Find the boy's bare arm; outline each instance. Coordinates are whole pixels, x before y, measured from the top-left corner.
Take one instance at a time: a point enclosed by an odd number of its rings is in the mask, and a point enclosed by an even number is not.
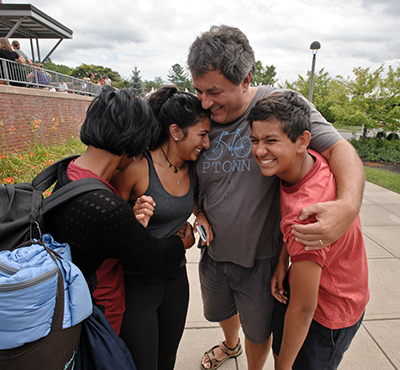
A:
[[[290,282],[290,299],[287,311],[285,317],[285,323],[281,348],[277,362],[276,370],[290,370],[307,335],[313,316],[315,310],[317,306],[319,285],[322,268],[315,261],[305,260],[307,261],[296,262],[292,264]]]

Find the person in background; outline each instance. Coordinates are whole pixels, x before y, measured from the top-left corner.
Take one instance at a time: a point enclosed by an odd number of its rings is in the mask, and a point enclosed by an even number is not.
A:
[[[102,89],[100,93],[92,102],[87,111],[87,115],[81,129],[81,141],[88,146],[85,152],[66,166],[60,169],[55,191],[69,182],[84,178],[97,178],[108,186],[108,190],[96,190],[80,195],[47,214],[44,221],[55,239],[62,240],[70,245],[73,262],[80,268],[92,289],[96,287],[92,294],[96,304],[104,306],[106,316],[118,335],[125,309],[125,294],[122,262],[133,270],[137,269],[165,278],[174,279],[179,276],[185,251],[195,243],[191,226],[186,224],[181,236],[173,235],[164,239],[155,239],[146,231],[147,217],[153,212],[142,205],[132,208],[122,197],[110,180],[115,171],[124,169],[151,144],[156,140],[160,131],[159,125],[147,103],[128,89],[117,90],[108,86]],[[147,197],[140,197],[144,203]]]
[[[49,76],[46,72],[42,70],[43,66],[43,64],[37,63],[33,63],[32,65],[37,68],[32,68],[32,70],[27,76],[28,82],[34,85],[30,87],[46,88],[48,87],[49,81]]]
[[[10,81],[10,85],[17,86],[26,86],[26,73],[24,67],[13,63],[7,63],[7,68],[8,78]],[[25,60],[23,56],[18,55],[12,48],[10,44],[8,39],[4,37],[0,37],[0,58],[6,59],[10,61],[16,62],[19,64],[24,64]],[[0,63],[0,70],[2,78],[5,78],[5,72],[3,69],[3,63]],[[4,85],[8,82],[2,81]],[[22,82],[16,82],[20,80]]]
[[[271,283],[271,293],[279,302],[274,313],[273,328],[273,348],[277,370],[304,370],[337,369],[352,340],[361,324],[369,297],[367,257],[361,227],[360,217],[358,215],[346,232],[335,242],[323,249],[316,251],[306,251],[291,232],[291,224],[302,223],[299,217],[303,208],[314,203],[332,201],[336,199],[336,184],[327,162],[320,154],[308,148],[311,136],[310,107],[304,99],[291,91],[275,93],[259,100],[250,112],[248,120],[251,127],[252,153],[263,175],[270,177],[274,175],[280,177],[281,221],[280,226],[283,237],[284,245],[281,251],[278,265]],[[290,287],[284,287],[280,275],[286,274],[289,256],[291,263],[287,278],[290,283]],[[287,305],[287,294],[291,294]],[[313,220],[305,220],[306,225]]]
[[[181,92],[174,86],[166,86],[159,89],[147,99],[162,128],[161,133],[156,143],[141,157],[137,157],[125,170],[116,172],[112,181],[125,200],[136,206],[144,202],[140,200],[142,195],[149,196],[155,204],[154,213],[146,228],[153,237],[164,238],[176,234],[192,213],[194,204],[195,178],[193,163],[202,150],[209,147],[210,117],[209,112],[203,109],[194,94]],[[134,268],[124,263],[126,297],[126,309],[122,323],[121,334],[131,353],[138,370],[173,370],[178,346],[184,329],[189,299],[189,288],[186,267],[186,258],[181,261],[179,277],[170,279],[146,272],[141,268]]]
[[[202,254],[199,270],[205,318],[213,322],[220,322],[226,339],[206,352],[201,361],[202,369],[216,369],[227,359],[241,354],[242,348],[239,339],[240,326],[244,331],[248,370],[260,370],[264,367],[270,348],[275,299],[271,294],[270,283],[278,258],[282,243],[280,228],[279,180],[275,177],[266,177],[262,175],[251,153],[250,129],[247,118],[251,109],[259,99],[278,90],[270,86],[254,87],[250,85],[255,69],[254,53],[246,36],[238,28],[222,25],[213,27],[198,37],[189,48],[188,65],[197,95],[204,109],[210,109],[212,116],[210,148],[200,155],[196,165],[200,193],[195,212],[197,216],[196,222],[205,228],[209,239],[214,233],[214,239]],[[322,116],[310,102],[312,127],[310,146],[326,158],[335,177],[338,191],[336,199],[303,208],[300,218],[302,222],[310,216],[315,222],[305,225],[293,224],[293,232],[299,242],[310,248],[323,248],[336,241],[350,226],[360,210],[364,184],[364,173],[362,163],[353,147]]]
[[[103,78],[101,74],[100,77],[99,77],[97,85],[99,86],[103,86],[104,84],[105,83]]]
[[[83,77],[82,79],[83,81],[81,85],[80,92],[81,95],[86,95],[87,87],[87,82],[88,82],[91,80],[87,77]]]
[[[26,64],[32,65],[33,63],[27,56],[20,48],[20,44],[19,41],[15,40],[14,40],[11,45],[14,50],[19,56],[23,56],[24,59]]]
[[[68,87],[66,83],[62,80],[61,79],[57,88],[58,91],[62,93],[68,93]]]
[[[106,86],[107,85],[111,85],[111,81],[112,82],[110,78],[106,75],[105,78],[104,82]]]

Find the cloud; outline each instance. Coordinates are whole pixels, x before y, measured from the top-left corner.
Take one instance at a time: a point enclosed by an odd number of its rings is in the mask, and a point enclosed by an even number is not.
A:
[[[400,2],[396,0],[379,1],[375,0],[306,0],[193,0],[189,3],[185,0],[139,0],[132,2],[120,0],[104,3],[93,0],[63,2],[59,0],[35,0],[34,6],[73,30],[73,40],[64,40],[52,56],[52,60],[56,63],[75,67],[83,63],[101,65],[111,68],[128,78],[136,65],[143,79],[151,80],[158,75],[165,80],[173,64],[178,63],[185,67],[189,47],[195,38],[213,25],[226,24],[240,28],[247,36],[254,49],[257,60],[261,60],[264,65],[275,65],[279,83],[296,80],[298,75],[304,76],[311,68],[311,53],[308,46],[316,39],[323,45],[317,56],[317,69],[323,68],[332,76],[349,76],[353,68],[358,66],[376,68],[383,63],[397,66],[400,59],[400,27],[396,24],[400,10]],[[46,55],[55,43],[41,39],[42,56]],[[30,48],[29,42],[20,41],[26,53]],[[3,0],[3,3],[20,3],[20,0]]]
[[[362,0],[362,5],[366,8],[375,11],[379,11],[384,13],[390,17],[397,18],[397,20],[400,13],[400,2],[397,0]]]

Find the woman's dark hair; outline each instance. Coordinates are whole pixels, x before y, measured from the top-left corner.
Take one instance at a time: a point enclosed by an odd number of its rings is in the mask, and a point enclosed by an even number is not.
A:
[[[130,89],[125,89],[117,90],[110,86],[103,86],[100,93],[93,101],[88,108],[86,118],[82,126],[80,135],[81,140],[84,144],[108,151],[119,156],[126,154],[130,157],[143,153],[148,147],[152,145],[159,135],[160,131],[160,126],[147,102],[136,96]]]
[[[172,86],[165,86],[152,93],[147,100],[156,117],[161,125],[161,132],[154,146],[150,147],[151,149],[155,149],[167,140],[168,140],[170,133],[169,128],[172,124],[176,124],[183,132],[186,138],[188,128],[195,125],[202,119],[211,116],[208,110],[203,109],[201,103],[194,94],[186,92],[180,92],[176,86],[170,85]]]

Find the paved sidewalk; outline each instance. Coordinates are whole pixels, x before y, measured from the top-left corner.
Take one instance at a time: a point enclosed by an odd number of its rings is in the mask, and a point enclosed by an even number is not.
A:
[[[371,183],[366,183],[362,208],[360,213],[368,256],[371,298],[366,311],[365,319],[350,348],[345,355],[340,370],[385,370],[400,369],[400,234],[400,195],[382,188]],[[175,370],[185,370],[200,369],[200,360],[204,352],[223,339],[222,331],[217,324],[210,323],[204,319],[202,312],[202,304],[199,285],[198,272],[199,248],[193,247],[188,253],[188,271],[191,295],[186,326],[179,350]],[[236,359],[228,359],[219,369],[224,370],[243,370],[247,367],[244,353]],[[273,370],[272,354],[265,365],[264,370]],[[242,334],[242,344],[244,339]]]

